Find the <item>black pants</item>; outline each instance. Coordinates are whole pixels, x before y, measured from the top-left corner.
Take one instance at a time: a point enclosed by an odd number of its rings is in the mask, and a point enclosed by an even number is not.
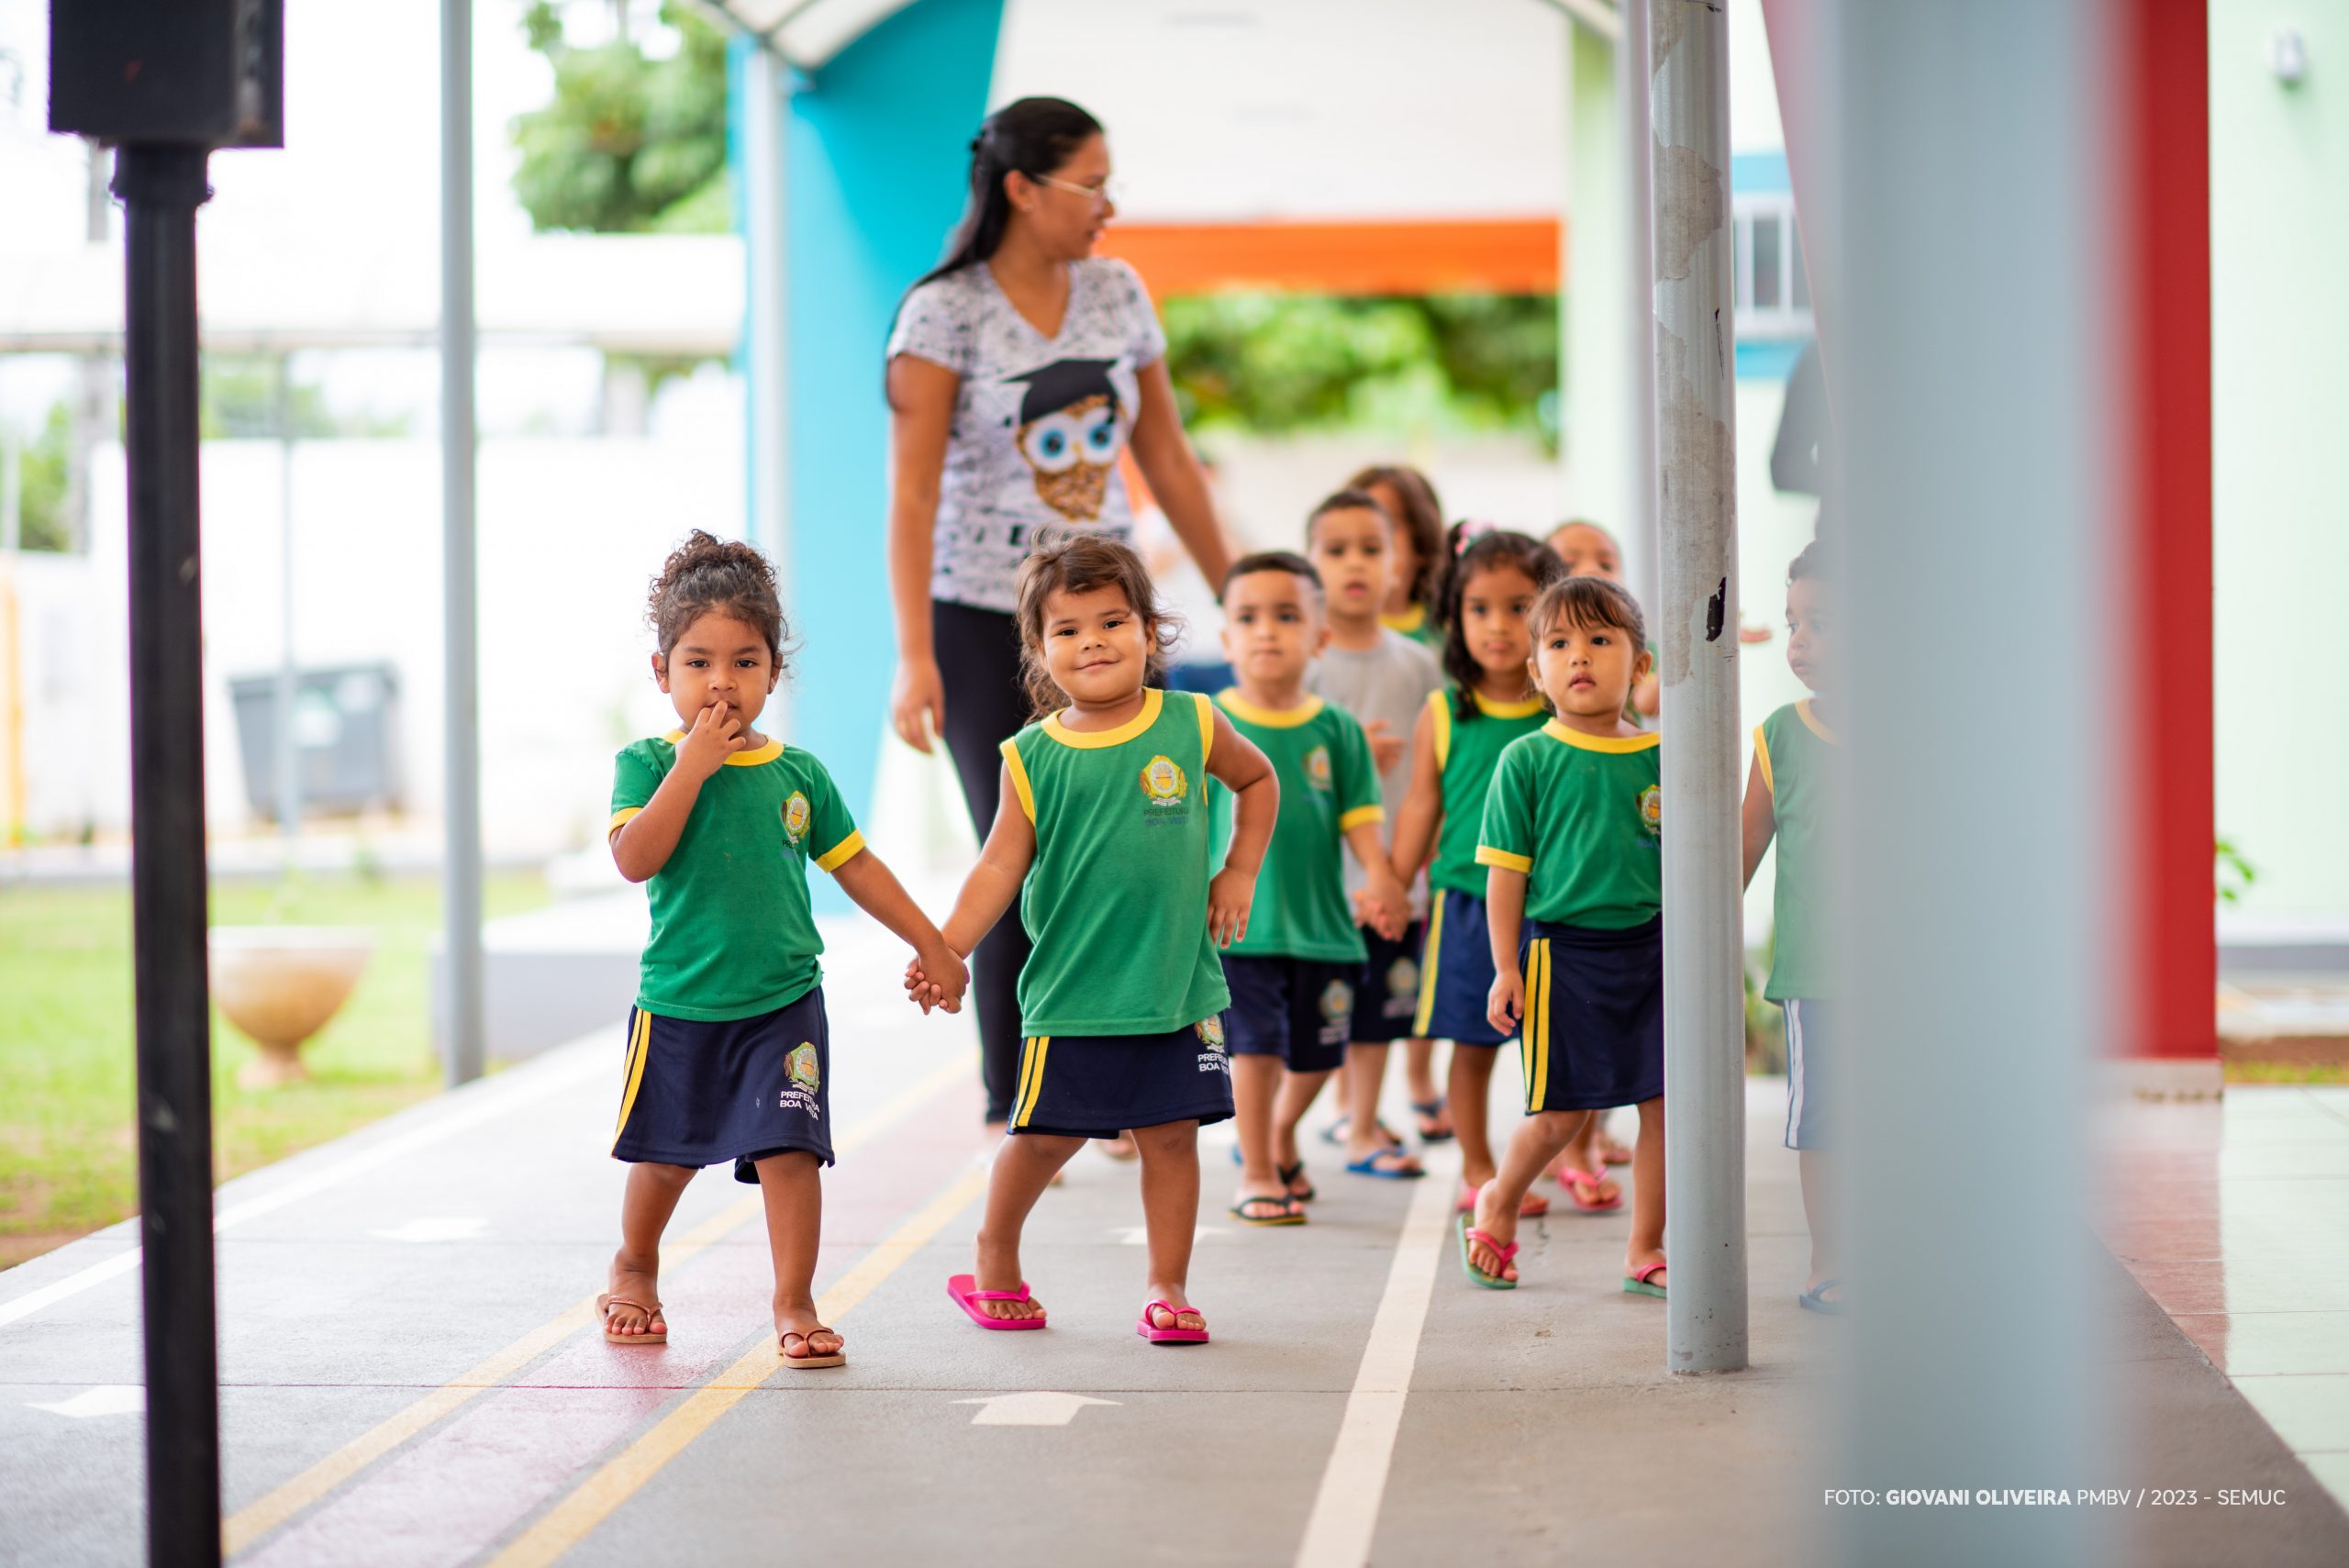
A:
[[[1019,685],[1020,646],[1013,615],[934,600],[931,614],[935,658],[941,671],[944,697],[944,740],[956,767],[974,829],[984,843],[996,815],[1002,768],[1000,743],[1019,730],[1030,716]],[[972,953],[973,997],[982,1044],[982,1074],[988,1121],[1008,1121],[1017,1084],[1022,1040],[1016,984],[1031,948],[1016,902]]]

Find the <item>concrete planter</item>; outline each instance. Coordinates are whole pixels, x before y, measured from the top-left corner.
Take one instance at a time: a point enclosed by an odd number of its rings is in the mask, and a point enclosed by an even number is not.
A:
[[[210,930],[210,983],[213,996],[228,1020],[258,1044],[262,1054],[239,1073],[239,1083],[250,1088],[275,1087],[307,1075],[298,1051],[344,1004],[371,956],[375,940],[372,930],[352,928],[220,927]]]

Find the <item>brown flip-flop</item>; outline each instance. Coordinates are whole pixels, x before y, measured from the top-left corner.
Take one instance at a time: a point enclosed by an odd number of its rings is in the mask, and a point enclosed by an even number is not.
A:
[[[602,1294],[596,1298],[597,1310],[603,1316],[604,1336],[607,1342],[618,1344],[666,1344],[668,1334],[661,1305],[656,1302],[649,1306],[617,1295]],[[629,1307],[647,1313],[649,1321],[662,1321],[660,1329],[635,1334],[617,1333],[610,1326],[610,1309],[612,1306]]]
[[[789,1354],[787,1348],[788,1340],[796,1337],[812,1344],[812,1336],[796,1331],[785,1331],[777,1338],[778,1354],[786,1366],[798,1370],[842,1366],[846,1363],[844,1350],[826,1355],[810,1354],[796,1357]],[[820,1325],[818,1332],[833,1332]]]

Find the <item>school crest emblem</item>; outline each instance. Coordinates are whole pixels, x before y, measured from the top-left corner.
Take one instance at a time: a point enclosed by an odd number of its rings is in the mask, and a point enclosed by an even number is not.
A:
[[[1319,1008],[1325,1022],[1332,1024],[1350,1018],[1353,1009],[1353,989],[1342,980],[1331,979],[1319,998]]]
[[[1660,836],[1662,807],[1661,785],[1652,784],[1642,790],[1638,798],[1638,809],[1642,825],[1652,836]]]
[[[1328,791],[1332,788],[1332,763],[1326,746],[1316,745],[1307,755],[1304,761],[1304,770],[1308,784],[1316,790]]]
[[[1212,1015],[1195,1024],[1195,1031],[1201,1043],[1210,1051],[1219,1051],[1224,1049],[1225,1034],[1219,1015]]]
[[[1181,804],[1186,793],[1187,782],[1184,771],[1170,757],[1161,754],[1154,757],[1141,772],[1141,784],[1147,799],[1153,806],[1174,806]]]
[[[812,812],[811,805],[804,793],[794,791],[783,808],[783,822],[787,840],[796,847],[802,843],[808,829]]]
[[[820,1087],[821,1076],[818,1052],[812,1042],[803,1041],[789,1053],[786,1065],[787,1073],[793,1086],[811,1094]]]
[[[1419,985],[1420,977],[1419,965],[1408,957],[1398,957],[1388,968],[1386,978],[1390,996],[1397,998],[1416,997]]]

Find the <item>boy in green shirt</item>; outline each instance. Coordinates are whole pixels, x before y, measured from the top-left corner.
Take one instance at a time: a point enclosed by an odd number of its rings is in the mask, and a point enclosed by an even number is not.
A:
[[[1296,1130],[1316,1095],[1344,1058],[1365,949],[1358,923],[1371,923],[1390,938],[1399,934],[1408,916],[1408,895],[1386,860],[1379,829],[1384,818],[1377,772],[1365,733],[1354,717],[1305,691],[1307,669],[1329,639],[1319,573],[1298,554],[1281,551],[1252,554],[1236,562],[1225,577],[1223,647],[1238,683],[1215,699],[1239,733],[1265,754],[1279,784],[1279,808],[1249,929],[1223,956],[1224,975],[1232,997],[1226,1020],[1241,1177],[1231,1215],[1250,1225],[1300,1225],[1306,1195]],[[1366,880],[1349,907],[1341,845],[1363,866]]]

